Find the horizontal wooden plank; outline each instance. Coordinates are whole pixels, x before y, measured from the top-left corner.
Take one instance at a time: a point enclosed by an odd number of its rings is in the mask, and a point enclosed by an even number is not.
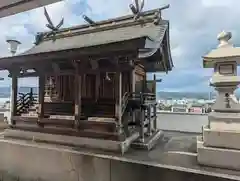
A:
[[[67,128],[73,128],[74,126],[75,120],[73,119],[57,119],[43,118],[39,120],[35,117],[27,117],[15,116],[14,115],[13,120],[16,121],[16,125],[21,125],[17,123],[21,123],[33,125],[37,125],[37,121],[42,124],[45,126],[43,127],[50,126],[55,126]],[[97,131],[102,130],[107,132],[112,133],[116,132],[116,128],[117,128],[116,122],[112,121],[101,121],[87,120],[84,120],[80,121],[80,129],[83,130],[95,130]]]
[[[101,139],[114,140],[119,140],[119,137],[117,133],[113,133],[101,131],[91,130],[78,130],[71,128],[52,127],[44,127],[44,128],[36,126],[29,126],[22,124],[21,125],[17,125],[12,128],[12,129],[19,130],[29,131],[36,132],[52,134],[61,135],[73,136],[80,137],[85,137]]]

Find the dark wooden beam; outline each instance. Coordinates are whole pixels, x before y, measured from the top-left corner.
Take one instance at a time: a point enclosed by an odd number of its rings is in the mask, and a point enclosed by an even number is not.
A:
[[[34,136],[34,132],[37,132],[50,134],[63,135],[81,137],[96,138],[110,140],[119,140],[117,133],[106,132],[93,130],[84,130],[76,131],[75,129],[71,128],[53,127],[49,127],[47,126],[43,128],[35,126],[32,126],[18,125],[14,127],[13,128],[13,129],[33,132],[33,136]],[[59,121],[61,121],[60,119]],[[36,141],[38,141],[37,139]],[[58,142],[57,144],[59,144]]]
[[[12,65],[16,63],[24,65],[29,65],[33,66],[30,68],[34,68],[38,66],[37,65],[36,62],[40,62],[40,64],[49,64],[49,61],[57,61],[60,59],[64,59],[61,57],[65,57],[65,59],[87,59],[91,58],[92,59],[96,59],[104,57],[122,56],[126,56],[137,57],[138,53],[138,48],[144,47],[145,43],[145,38],[139,38],[141,39],[136,39],[122,42],[114,43],[109,44],[83,48],[68,50],[64,50],[56,52],[51,52],[39,53],[28,55],[24,55],[16,56],[12,57],[0,58],[0,67],[7,69],[11,67],[12,67]]]
[[[59,64],[55,62],[52,62],[51,65],[53,66],[51,66],[54,72],[55,73],[59,73],[61,70]]]
[[[78,66],[79,62],[79,60],[74,60],[70,59],[72,60],[66,60],[69,61],[71,63],[75,70]]]
[[[0,7],[0,11],[6,11],[8,9],[22,5],[26,4],[27,3],[35,1],[33,0],[22,0],[18,1],[14,3],[10,3],[7,5]]]
[[[119,66],[119,58],[117,57],[111,57],[107,60],[111,61],[109,62],[115,66]]]
[[[130,71],[134,68],[130,66],[121,66],[119,67],[108,67],[100,69],[93,70],[91,69],[85,69],[80,67],[79,75],[80,74],[97,74],[103,72],[101,73],[110,72],[117,72]]]
[[[17,76],[20,74],[20,67],[17,65],[13,65],[8,69],[7,69],[9,73],[9,76],[10,74],[12,78],[12,75]]]
[[[17,111],[17,102],[18,86],[18,82],[17,73],[13,71],[11,72],[12,74],[12,78],[11,93],[11,117],[12,119],[15,115],[16,117]],[[11,120],[12,124],[15,125],[15,121],[13,120]]]
[[[30,77],[38,77],[42,74],[39,72],[27,72],[23,74],[19,74],[18,76],[19,78]],[[61,70],[63,71],[57,72],[57,75],[75,75],[75,74],[74,70],[65,70],[67,71]],[[56,73],[54,72],[44,72],[43,74],[46,76],[56,75]],[[11,77],[10,73],[9,76],[10,77]]]
[[[99,68],[99,60],[97,59],[93,60],[95,59],[90,59],[89,62],[90,64],[92,69],[95,70]]]
[[[39,79],[39,96],[38,100],[39,98],[38,114],[38,119],[39,117],[38,121],[39,121],[43,118],[44,118],[44,106],[45,90],[45,78],[44,74],[40,74]],[[41,126],[43,125],[39,122],[38,122],[39,126]]]
[[[82,90],[81,92],[82,88],[81,89],[82,81],[82,77],[83,76],[79,75],[79,68],[76,68],[75,73],[75,92],[74,90],[75,94],[75,110],[74,112],[75,116],[75,120],[74,127],[78,129],[80,128],[81,114],[82,110],[81,109],[82,100],[81,95],[82,97]]]
[[[127,67],[127,65],[116,67],[108,67],[100,69],[90,69],[89,67],[78,65],[79,67],[79,75],[86,74],[97,74],[103,72],[117,72],[130,71],[135,68],[134,67],[129,65]],[[75,71],[74,69],[72,70],[62,70],[58,72],[47,72],[43,71],[42,73],[46,76],[49,76],[57,74],[58,75],[75,75]],[[20,74],[19,74],[16,76],[20,78],[29,77],[39,77],[41,73],[40,72],[42,71],[37,71],[39,72],[27,72]],[[13,75],[9,74],[9,78],[10,77]]]

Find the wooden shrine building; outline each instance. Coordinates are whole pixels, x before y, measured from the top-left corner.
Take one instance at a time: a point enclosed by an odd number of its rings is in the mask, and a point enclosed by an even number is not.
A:
[[[161,19],[161,9],[142,12],[140,18],[130,15],[98,22],[91,21],[90,24],[40,33],[36,37],[36,44],[29,50],[16,56],[0,58],[0,70],[8,70],[12,79],[12,126],[4,132],[4,136],[9,137],[64,144],[90,147],[125,152],[131,144],[150,149],[153,145],[152,140],[159,139],[160,133],[156,125],[156,102],[155,93],[156,81],[147,81],[146,74],[150,72],[167,72],[172,70],[173,65],[171,57],[169,42],[169,21]],[[39,77],[39,83],[38,100],[34,98],[33,93],[19,97],[17,91],[17,82],[20,77]]]

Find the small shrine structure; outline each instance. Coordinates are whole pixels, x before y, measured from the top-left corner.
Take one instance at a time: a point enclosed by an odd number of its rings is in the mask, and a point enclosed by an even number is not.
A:
[[[240,145],[239,141],[240,137],[240,105],[235,96],[234,97],[234,92],[237,88],[240,83],[240,78],[237,74],[237,67],[240,63],[240,47],[234,47],[229,41],[233,35],[229,32],[224,31],[218,35],[219,44],[217,49],[211,51],[210,53],[203,57],[204,67],[207,68],[214,68],[214,72],[210,82],[211,86],[215,88],[218,93],[215,104],[212,106],[213,111],[209,113],[208,117],[209,121],[209,124],[203,128],[203,133],[202,137],[198,137],[197,146],[198,155],[197,158],[199,163],[205,165],[236,170],[240,170]]]
[[[130,6],[133,11],[132,15],[96,22],[84,15],[84,20],[89,24],[68,28],[60,28],[63,23],[63,19],[58,25],[54,26],[46,10],[44,11],[49,23],[47,27],[52,31],[37,33],[35,45],[29,50],[16,56],[0,58],[0,70],[8,70],[12,79],[12,97],[11,128],[6,130],[4,134],[5,138],[29,139],[37,141],[87,147],[115,151],[126,152],[131,145],[140,148],[151,149],[162,134],[157,128],[156,103],[156,79],[149,81],[145,78],[148,72],[167,72],[172,70],[173,65],[171,57],[169,41],[169,21],[161,19],[161,11],[169,6],[158,9],[143,12],[138,8]],[[18,80],[22,77],[39,77],[38,99],[35,99],[32,92],[18,96]]]

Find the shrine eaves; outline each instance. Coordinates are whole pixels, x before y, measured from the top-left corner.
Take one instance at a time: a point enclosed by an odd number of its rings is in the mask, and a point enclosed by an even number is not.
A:
[[[26,11],[40,7],[44,6],[61,1],[63,0],[0,0],[0,18],[1,18],[12,15]]]

